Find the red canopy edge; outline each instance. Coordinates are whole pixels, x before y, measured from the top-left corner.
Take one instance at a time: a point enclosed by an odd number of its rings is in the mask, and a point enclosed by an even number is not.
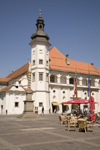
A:
[[[71,100],[66,102],[60,103],[63,104],[84,104],[89,103],[89,101],[84,99],[73,99],[75,100]]]

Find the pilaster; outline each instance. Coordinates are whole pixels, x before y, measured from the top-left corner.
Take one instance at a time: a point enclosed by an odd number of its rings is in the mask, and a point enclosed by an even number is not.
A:
[[[69,84],[69,79],[72,77],[68,75],[66,77],[66,83]]]
[[[82,82],[83,78],[81,77],[79,77],[79,85],[82,86]]]
[[[95,87],[98,87],[99,85],[99,79],[98,79],[93,80],[96,81],[94,83]]]
[[[60,83],[60,79],[61,75],[59,75],[61,74],[57,75],[57,83]]]

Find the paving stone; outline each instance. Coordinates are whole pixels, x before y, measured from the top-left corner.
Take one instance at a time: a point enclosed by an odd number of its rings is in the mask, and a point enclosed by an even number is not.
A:
[[[0,141],[1,139],[0,146],[0,150],[52,150],[66,150],[64,149],[73,150],[82,150],[86,149],[91,150],[100,150],[100,126],[97,125],[99,124],[95,124],[94,128],[95,132],[93,132],[89,131],[88,133],[82,132],[75,132],[74,129],[71,129],[68,133],[68,129],[66,125],[67,124],[60,125],[59,122],[59,115],[57,114],[49,114],[51,115],[46,115],[42,116],[41,114],[40,118],[34,119],[22,119],[16,118],[16,115],[1,115],[0,118]]]

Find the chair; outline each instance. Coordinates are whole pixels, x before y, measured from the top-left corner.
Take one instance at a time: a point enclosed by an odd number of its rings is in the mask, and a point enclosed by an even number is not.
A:
[[[78,132],[80,129],[84,129],[85,131],[86,134],[86,126],[87,128],[86,124],[86,120],[78,120]]]
[[[70,119],[68,123],[68,132],[72,126],[73,128],[74,126],[75,132],[76,130],[76,126],[77,120],[75,119]]]
[[[86,121],[87,133],[88,131],[88,129],[91,128],[94,133],[93,123],[94,125],[95,120],[92,121]]]
[[[65,116],[59,116],[59,120],[61,125],[64,123],[67,123],[67,120]]]

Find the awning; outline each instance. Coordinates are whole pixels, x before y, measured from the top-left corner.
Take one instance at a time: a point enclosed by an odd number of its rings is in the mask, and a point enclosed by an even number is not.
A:
[[[56,102],[53,102],[52,105],[55,106],[59,106],[60,104]]]
[[[68,106],[70,104],[63,104],[64,106]]]

